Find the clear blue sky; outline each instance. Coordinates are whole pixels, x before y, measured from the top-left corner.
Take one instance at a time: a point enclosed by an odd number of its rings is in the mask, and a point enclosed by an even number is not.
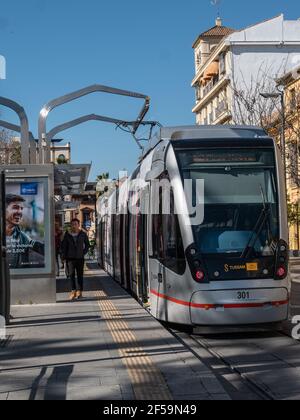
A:
[[[194,124],[195,118],[191,111],[194,103],[194,93],[190,85],[194,72],[193,42],[201,32],[213,26],[217,13],[210,0],[153,0],[149,2],[138,0],[84,0],[0,0],[0,54],[5,56],[7,61],[7,80],[0,82],[0,94],[20,102],[27,111],[32,132],[36,135],[39,110],[49,100],[69,92],[95,83],[104,84],[147,94],[151,97],[152,107],[148,117],[157,120],[166,125]],[[93,162],[92,179],[100,172],[109,171],[115,177],[120,169],[134,170],[139,152],[131,137],[104,124],[91,122],[63,133],[61,137],[72,142],[73,162],[80,163]],[[298,19],[300,15],[298,3],[293,0],[254,0],[247,2],[235,0],[222,0],[220,10],[225,25],[238,29],[281,13],[288,19]],[[83,114],[96,113],[131,119],[137,114],[140,103],[96,94],[55,111],[49,119],[49,128]],[[2,117],[13,122],[18,121],[10,111],[2,110]]]

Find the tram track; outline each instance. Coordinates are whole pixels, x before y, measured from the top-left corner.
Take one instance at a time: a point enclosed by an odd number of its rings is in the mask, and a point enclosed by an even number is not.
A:
[[[242,360],[244,355],[241,355],[240,362],[234,362],[230,356],[225,356],[223,352],[230,351],[229,341],[232,337],[232,349],[236,346],[235,339],[241,347],[241,352],[243,352],[241,341],[245,340],[244,354],[247,361],[247,351],[250,346],[257,346],[257,369],[259,369],[259,362],[261,355],[261,351],[266,351],[264,358],[266,361],[266,365],[265,369],[268,370],[268,363],[270,363],[270,369],[272,369],[272,364],[270,361],[276,357],[272,352],[257,345],[256,333],[236,333],[236,336],[232,335],[224,337],[224,334],[215,334],[211,336],[196,334],[192,334],[169,328],[170,332],[203,363],[207,366],[220,382],[232,400],[277,400],[278,398],[272,390],[251,377],[251,369],[249,369],[250,373],[245,372],[248,362]],[[290,337],[287,333],[275,332],[265,332],[265,335],[260,332],[257,337],[263,339],[272,338],[277,339]],[[283,362],[279,360],[274,360],[274,364]],[[251,360],[255,360],[255,354],[252,354]],[[218,344],[213,345],[210,341],[214,341]],[[264,363],[262,359],[260,363]]]
[[[209,347],[205,341],[197,337],[191,336],[191,339],[195,341],[196,343],[200,345],[210,354],[221,362],[226,367],[232,372],[239,377],[242,382],[253,392],[262,400],[275,400],[274,396],[258,385],[244,374],[240,373],[238,369],[234,365],[228,361],[219,353],[213,349]]]

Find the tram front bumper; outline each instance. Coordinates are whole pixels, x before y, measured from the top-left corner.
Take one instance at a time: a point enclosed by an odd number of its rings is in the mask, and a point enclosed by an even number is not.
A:
[[[196,292],[192,297],[190,306],[191,316],[191,323],[195,325],[238,325],[261,324],[274,323],[283,321],[288,318],[289,302],[289,296],[287,288],[269,288],[267,289],[246,289],[207,291]]]

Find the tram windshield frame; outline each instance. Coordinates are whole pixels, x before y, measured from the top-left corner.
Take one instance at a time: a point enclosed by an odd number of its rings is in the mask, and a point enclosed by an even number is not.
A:
[[[195,242],[203,256],[213,256],[225,258],[243,258],[247,257],[260,258],[274,256],[279,238],[279,207],[275,153],[274,148],[262,148],[240,147],[232,148],[220,147],[216,148],[202,147],[175,150],[182,181],[189,179],[193,179],[193,208],[200,202],[196,192],[196,180],[204,180],[204,222],[200,225],[192,226]]]

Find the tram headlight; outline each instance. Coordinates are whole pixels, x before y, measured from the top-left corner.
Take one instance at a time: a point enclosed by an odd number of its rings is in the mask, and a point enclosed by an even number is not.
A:
[[[201,265],[200,261],[196,260],[193,262],[195,268],[197,269],[201,267]]]

